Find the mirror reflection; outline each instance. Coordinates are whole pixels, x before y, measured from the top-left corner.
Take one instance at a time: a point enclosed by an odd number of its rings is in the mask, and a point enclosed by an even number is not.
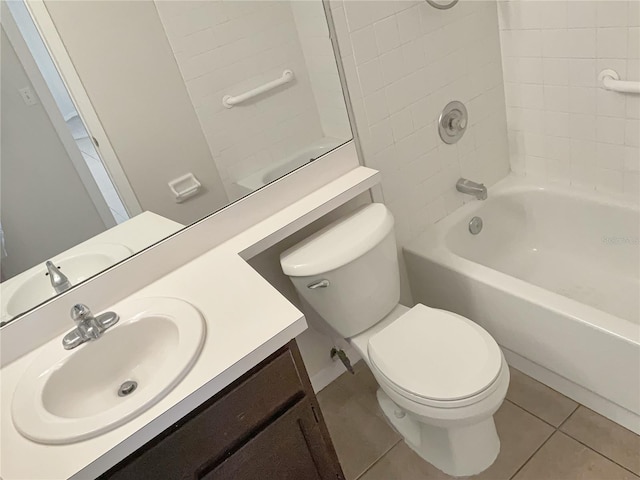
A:
[[[188,225],[321,156],[352,137],[322,1],[72,1],[12,0],[2,2],[1,39],[1,183],[0,187],[1,321],[5,322]]]

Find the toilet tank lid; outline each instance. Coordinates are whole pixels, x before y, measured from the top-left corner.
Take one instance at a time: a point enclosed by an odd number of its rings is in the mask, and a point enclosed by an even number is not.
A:
[[[280,259],[283,271],[287,276],[312,276],[331,271],[344,265],[356,259],[376,246],[393,230],[394,220],[392,215],[385,205],[378,203],[373,203],[364,206],[330,224],[301,242],[282,253]]]

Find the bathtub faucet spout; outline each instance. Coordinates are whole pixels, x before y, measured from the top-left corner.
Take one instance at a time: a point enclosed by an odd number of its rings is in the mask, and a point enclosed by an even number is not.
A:
[[[470,180],[464,178],[460,178],[456,184],[456,188],[459,192],[475,196],[479,200],[487,200],[487,189],[483,184],[474,182]]]

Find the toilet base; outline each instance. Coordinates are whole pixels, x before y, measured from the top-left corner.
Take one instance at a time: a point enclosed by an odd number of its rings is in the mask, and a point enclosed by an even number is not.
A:
[[[447,428],[431,425],[418,421],[410,412],[406,412],[393,402],[382,389],[378,389],[377,394],[378,402],[389,423],[395,428],[409,446],[421,457],[448,475],[457,476],[466,476],[478,474],[490,466],[495,460],[500,450],[500,444],[492,414],[485,419],[475,423]]]

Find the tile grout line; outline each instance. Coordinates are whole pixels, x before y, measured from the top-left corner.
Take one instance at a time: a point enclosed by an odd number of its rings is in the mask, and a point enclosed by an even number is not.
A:
[[[560,430],[568,421],[578,410],[582,405],[578,403],[576,407],[574,409],[560,424],[556,429],[556,430]]]
[[[530,455],[509,479],[509,480],[513,480],[520,472],[531,460],[543,447],[555,434],[557,431],[557,429],[552,432],[538,448]]]
[[[574,437],[568,433],[560,430],[558,432],[563,434],[570,438],[594,453],[616,465],[635,476],[635,477],[640,478],[637,474],[628,468],[623,465],[619,463],[615,460],[596,450],[590,446],[584,443],[580,440]]]
[[[397,440],[394,444],[383,453],[375,460],[357,477],[353,480],[359,480],[363,478],[365,474],[369,471],[381,460],[394,448],[401,442],[403,441],[403,440],[402,436],[401,438]]]
[[[513,480],[518,474],[545,445],[559,430],[560,426],[562,426],[575,412],[580,406],[576,401],[577,405],[567,417],[562,421],[558,427],[555,426],[544,420],[533,413],[522,407],[511,400],[505,399],[507,401],[514,405],[514,406],[531,415],[535,418],[539,420],[553,428],[554,430],[542,443],[522,464],[510,478],[510,480]]]
[[[637,474],[615,460],[598,451],[574,437],[569,433],[560,429],[577,411],[583,405],[578,402],[576,406],[568,416],[556,427],[536,415],[510,400],[505,399],[515,406],[528,413],[555,429],[554,432],[548,437],[518,469],[509,480],[513,480],[524,467],[553,436],[557,433],[565,435],[601,457],[613,463],[628,472],[637,477]]]
[[[568,417],[558,426],[556,430],[572,439],[585,447],[629,472],[638,477],[638,475],[614,459],[609,457],[603,453],[588,445],[579,439],[575,437],[569,432],[560,429],[568,422],[568,420],[578,411],[579,407],[588,408],[581,404],[579,404]]]
[[[505,398],[505,400],[521,410],[539,420],[554,429],[558,429],[559,428],[532,412],[531,412],[525,408],[511,400]],[[575,410],[575,408],[567,417],[567,418],[573,414]],[[562,425],[566,420],[566,419],[560,424]],[[578,408],[577,406],[576,409]]]

